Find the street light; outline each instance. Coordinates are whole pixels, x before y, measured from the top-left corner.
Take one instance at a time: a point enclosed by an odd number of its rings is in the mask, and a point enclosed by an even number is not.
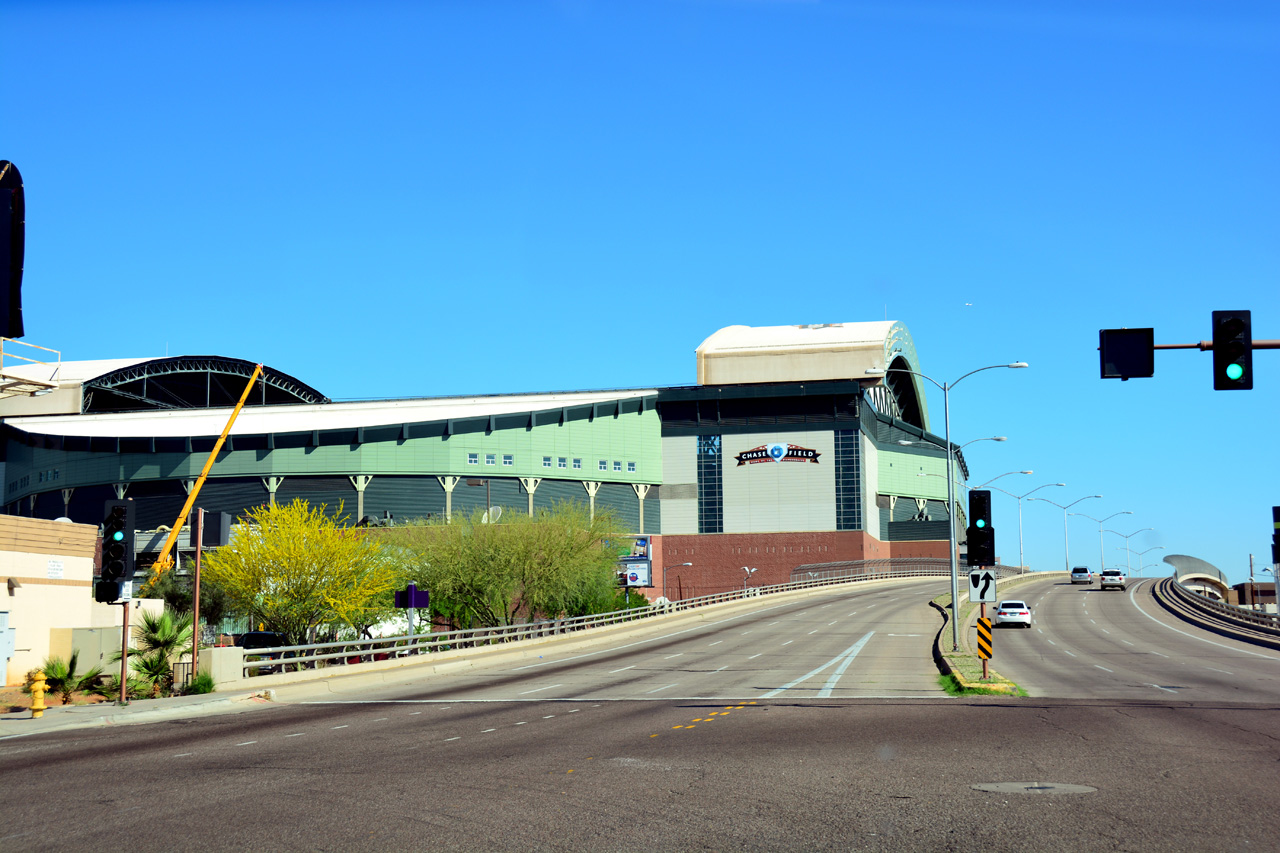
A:
[[[1031,470],[1022,470],[1018,471],[1014,471],[1006,472],[993,478],[978,486],[970,487],[971,489],[975,488],[980,489],[1003,477],[1015,474],[1029,475],[1035,472]]]
[[[663,598],[666,599],[666,580],[667,568],[664,566],[663,573]],[[673,568],[686,567],[692,567],[693,564],[689,562],[685,562],[685,563],[674,565]]]
[[[744,578],[744,582],[743,589],[745,594],[747,587],[747,583],[752,575],[758,570],[755,568],[749,568],[744,566],[742,569],[746,574]]]
[[[1102,532],[1103,534],[1102,524],[1106,521],[1119,515],[1134,514],[1130,511],[1120,511],[1104,518],[1100,520],[1081,513],[1070,513],[1073,515],[1084,517],[1099,524],[1099,539],[1100,553],[1099,572],[1105,567],[1105,558]]]
[[[1140,566],[1139,572],[1143,567],[1141,566],[1142,560],[1142,556],[1151,551],[1156,550],[1163,550],[1166,546],[1154,546],[1152,547],[1140,552],[1135,552],[1139,558]],[[1158,566],[1158,564],[1150,564],[1153,566]]]
[[[1019,567],[1025,570],[1025,565],[1023,553],[1023,534],[1022,511],[1022,500],[1042,488],[1053,486],[1061,487],[1067,485],[1064,483],[1048,483],[1037,487],[1021,495],[1015,495],[999,487],[993,487],[994,489],[1002,492],[1018,500],[1019,534]]]
[[[951,580],[951,617],[953,646],[951,651],[958,651],[958,609],[957,600],[959,595],[958,578],[955,505],[953,481],[954,477],[953,460],[954,452],[950,437],[949,400],[950,389],[969,376],[982,371],[999,368],[1025,368],[1029,366],[1026,362],[992,365],[972,370],[950,383],[940,383],[925,374],[903,368],[867,368],[864,374],[882,376],[892,372],[899,372],[925,379],[941,389],[944,395],[945,448],[947,455],[947,491],[949,539],[949,556]]]
[[[1064,533],[1064,561],[1065,571],[1070,572],[1069,553],[1069,541],[1067,527],[1067,509],[1087,499],[1101,498],[1103,495],[1092,495],[1080,498],[1065,506],[1049,500],[1045,498],[1030,498],[1031,501],[1041,501],[1049,503],[1062,509],[1063,511]]]
[[[1104,532],[1110,532],[1116,535],[1122,536],[1126,541],[1125,547],[1127,552],[1129,549],[1129,538],[1142,532],[1154,530],[1156,528],[1148,527],[1135,531],[1128,535],[1120,533],[1117,531],[1108,529]],[[1131,564],[1127,555],[1126,570],[1128,571]]]

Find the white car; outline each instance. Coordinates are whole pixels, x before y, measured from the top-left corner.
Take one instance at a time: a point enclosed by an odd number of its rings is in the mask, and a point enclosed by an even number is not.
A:
[[[1114,588],[1123,591],[1126,587],[1126,577],[1122,572],[1116,569],[1107,569],[1102,572],[1099,581],[1101,590],[1106,590],[1110,588]]]
[[[999,603],[995,613],[995,625],[1018,625],[1029,628],[1031,620],[1029,606],[1023,600],[1007,600]]]

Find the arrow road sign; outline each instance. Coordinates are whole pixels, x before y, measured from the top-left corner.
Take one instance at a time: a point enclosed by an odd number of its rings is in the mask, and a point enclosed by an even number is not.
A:
[[[996,579],[994,573],[988,569],[969,572],[969,602],[974,603],[996,603]]]

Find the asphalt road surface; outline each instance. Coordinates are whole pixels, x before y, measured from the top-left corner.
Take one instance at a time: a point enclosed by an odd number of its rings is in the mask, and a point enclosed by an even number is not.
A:
[[[914,617],[939,590],[934,582],[837,591],[801,600],[760,601],[760,610],[656,630],[648,639],[609,640],[594,648],[475,671],[332,695],[297,686],[249,712],[146,725],[75,730],[0,742],[0,850],[532,851],[693,850],[1276,850],[1275,798],[1280,786],[1280,717],[1274,702],[1191,701],[1156,689],[1143,698],[948,698],[922,678],[929,669],[910,656],[927,647],[940,623]],[[1033,630],[998,633],[997,648],[1045,636]]]

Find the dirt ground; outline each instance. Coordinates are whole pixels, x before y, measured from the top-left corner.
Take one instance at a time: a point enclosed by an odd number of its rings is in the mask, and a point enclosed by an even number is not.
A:
[[[29,710],[30,706],[31,696],[23,692],[21,684],[13,686],[0,687],[0,713],[5,713]],[[104,701],[101,697],[78,693],[73,695],[72,705],[92,704]],[[45,694],[45,707],[56,707],[61,704],[58,695]]]

